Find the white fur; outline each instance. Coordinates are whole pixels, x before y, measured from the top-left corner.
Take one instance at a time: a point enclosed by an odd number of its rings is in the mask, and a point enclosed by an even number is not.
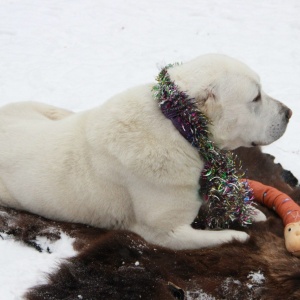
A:
[[[0,204],[29,211],[52,219],[84,223],[100,227],[129,229],[139,234],[148,241],[176,249],[209,247],[233,240],[245,241],[248,237],[247,233],[231,230],[216,231],[204,230],[194,230],[190,225],[196,216],[202,202],[198,195],[199,186],[198,181],[203,165],[198,153],[177,131],[169,120],[163,116],[151,91],[153,83],[131,89],[114,97],[101,106],[85,112],[75,114],[65,110],[39,103],[20,103],[10,104],[0,109]],[[280,137],[284,133],[287,123],[287,116],[291,114],[286,107],[261,92],[262,98],[257,102],[252,102],[261,89],[258,76],[244,64],[228,57],[219,55],[205,55],[187,63],[170,69],[170,75],[179,87],[197,100],[199,107],[212,120],[213,125],[210,129],[213,134],[213,138],[220,148],[232,149],[241,146],[250,146],[254,142],[258,144],[268,144]],[[263,220],[264,216],[259,214],[258,219]]]

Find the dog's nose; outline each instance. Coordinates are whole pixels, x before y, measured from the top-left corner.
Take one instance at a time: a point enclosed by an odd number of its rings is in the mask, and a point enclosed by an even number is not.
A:
[[[286,111],[286,118],[289,120],[292,116],[292,110],[288,108]]]

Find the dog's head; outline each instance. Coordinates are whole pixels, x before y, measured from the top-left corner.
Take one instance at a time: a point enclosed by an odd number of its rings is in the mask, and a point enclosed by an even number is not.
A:
[[[292,113],[290,109],[278,101],[270,97],[263,92],[258,75],[247,66],[239,61],[223,55],[212,54],[201,56],[187,63],[174,67],[169,70],[171,77],[182,91],[186,91],[190,97],[195,98],[200,110],[212,121],[212,125],[210,129],[213,141],[222,149],[234,149],[241,146],[248,147],[258,145],[266,145],[273,142],[282,136],[286,129],[287,125]]]

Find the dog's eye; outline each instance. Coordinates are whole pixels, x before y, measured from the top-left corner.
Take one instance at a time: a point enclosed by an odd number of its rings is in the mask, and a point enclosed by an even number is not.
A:
[[[261,94],[260,93],[251,101],[254,102],[259,102],[261,99]]]

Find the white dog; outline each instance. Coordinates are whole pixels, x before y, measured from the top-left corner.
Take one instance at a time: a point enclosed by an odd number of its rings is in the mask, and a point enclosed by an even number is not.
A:
[[[26,210],[52,219],[84,223],[99,227],[128,229],[139,234],[148,241],[175,249],[188,249],[214,246],[234,239],[245,241],[248,237],[247,233],[231,230],[214,231],[210,230],[195,230],[190,225],[196,216],[201,204],[198,193],[199,187],[198,183],[203,163],[196,149],[187,142],[160,110],[151,90],[154,83],[130,89],[114,97],[98,108],[76,114],[62,109],[39,103],[17,103],[7,105],[0,109],[0,204],[18,209]],[[205,55],[187,63],[169,69],[170,76],[182,91],[186,91],[190,97],[195,98],[199,107],[212,121],[211,131],[214,142],[222,149],[233,149],[241,146],[266,145],[278,139],[284,132],[292,112],[284,105],[266,95],[261,89],[259,77],[243,63],[222,55]],[[258,215],[257,220],[264,220],[264,215]]]

